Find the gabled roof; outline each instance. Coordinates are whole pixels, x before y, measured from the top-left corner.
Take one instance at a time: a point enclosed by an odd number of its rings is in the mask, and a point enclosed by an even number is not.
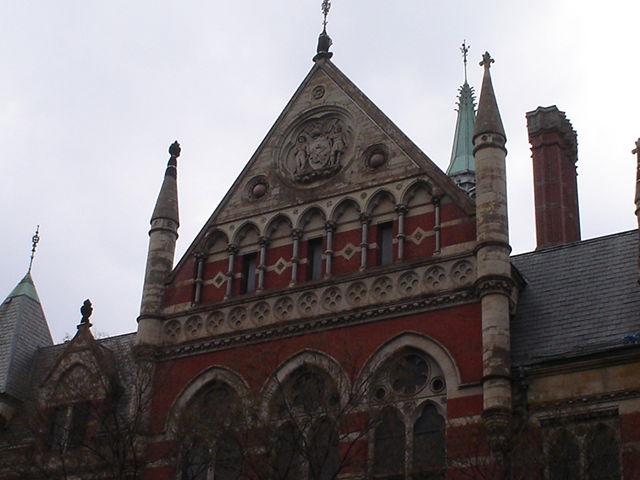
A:
[[[5,393],[17,398],[22,398],[28,389],[28,374],[33,357],[38,348],[52,344],[51,335],[31,276],[28,272],[0,306],[0,394]]]
[[[434,163],[350,80],[325,56],[317,60],[245,167],[175,268],[175,273],[191,254],[210,228],[218,222],[228,221],[228,211],[237,216],[235,200],[242,195],[242,188],[249,178],[257,174],[270,175],[274,169],[274,161],[278,157],[280,140],[288,131],[288,129],[306,115],[323,109],[340,108],[356,114],[364,124],[396,149],[407,162],[406,171],[424,175],[459,206],[470,215],[475,215],[475,207],[473,201]],[[295,202],[301,203],[317,194],[317,189],[295,191],[297,197],[292,199],[291,195],[281,204],[289,206]],[[327,85],[327,95],[314,103],[312,90],[322,84]],[[247,215],[255,215],[256,210],[252,209]],[[349,178],[345,169],[342,178]],[[367,146],[358,144],[359,149]],[[281,189],[291,192],[291,188]],[[329,90],[333,92],[333,97],[329,94]],[[384,179],[384,172],[379,176]],[[331,182],[332,187],[336,184]]]
[[[526,365],[559,358],[571,358],[623,347],[630,344],[624,337],[640,332],[640,286],[637,282],[638,274],[637,256],[638,248],[638,230],[633,230],[607,236],[544,249],[512,257],[512,263],[526,280],[526,286],[521,293],[515,317],[511,323],[512,345],[512,357],[514,365]]]

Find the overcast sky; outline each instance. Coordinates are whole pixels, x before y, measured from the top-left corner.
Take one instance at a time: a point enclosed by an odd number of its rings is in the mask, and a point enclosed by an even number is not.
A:
[[[321,24],[320,0],[234,1],[41,1],[5,0],[0,3],[0,130],[1,141],[0,202],[2,213],[0,296],[6,296],[27,270],[33,230],[40,224],[41,239],[32,273],[55,340],[74,333],[83,299],[92,299],[94,332],[112,335],[135,330],[145,266],[149,221],[168,157],[167,148],[177,138],[183,147],[179,161],[180,229],[176,260],[182,255],[310,69]],[[566,112],[579,136],[579,191],[583,239],[636,228],[633,201],[635,159],[630,152],[640,134],[638,38],[639,1],[598,2],[559,0],[515,1],[333,0],[328,29],[333,39],[334,63],[382,109],[443,170],[449,161],[455,123],[455,100],[463,75],[459,46],[464,38],[471,46],[468,81],[479,91],[482,70],[477,63],[487,49],[496,60],[491,72],[508,139],[508,175],[511,242],[516,253],[535,249],[530,151],[527,141],[525,111],[554,104]]]

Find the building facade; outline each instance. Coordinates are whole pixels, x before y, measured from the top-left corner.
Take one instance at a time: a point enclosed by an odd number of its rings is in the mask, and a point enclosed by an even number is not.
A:
[[[601,479],[640,478],[640,289],[638,283],[638,231],[580,241],[576,180],[577,142],[570,123],[556,107],[539,108],[527,114],[534,163],[538,250],[522,255],[510,256],[505,173],[506,138],[491,80],[491,56],[483,55],[484,75],[476,112],[471,86],[462,85],[451,164],[446,175],[331,62],[330,39],[323,31],[312,68],[251,159],[181,259],[173,264],[179,221],[177,191],[180,145],[174,143],[152,218],[146,271],[137,333],[96,340],[90,330],[91,305],[85,302],[77,335],[64,345],[52,345],[31,277],[27,276],[0,307],[3,332],[0,451],[2,478],[126,478],[200,480],[249,478],[326,480],[335,478],[418,479],[496,478]],[[28,326],[39,334],[26,338],[18,329]]]

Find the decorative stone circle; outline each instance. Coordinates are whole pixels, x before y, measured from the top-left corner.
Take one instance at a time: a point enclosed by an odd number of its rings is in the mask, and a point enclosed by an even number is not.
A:
[[[451,271],[453,279],[460,285],[464,285],[469,283],[473,279],[474,275],[474,266],[469,260],[463,260],[458,262],[453,266]]]
[[[386,300],[390,298],[393,290],[393,283],[389,277],[384,276],[375,280],[372,287],[372,294],[375,299],[382,301]]]
[[[327,310],[331,311],[335,311],[339,309],[343,298],[341,290],[337,287],[328,287],[322,294],[322,306]]]
[[[389,156],[388,149],[385,145],[381,144],[376,144],[368,147],[365,151],[363,155],[364,162],[366,167],[371,170],[376,170],[380,168],[386,164]]]
[[[444,289],[446,287],[447,279],[446,273],[444,269],[440,266],[435,266],[428,269],[425,273],[425,285],[429,291],[435,291]]]
[[[165,335],[168,339],[173,341],[177,340],[180,334],[181,330],[181,323],[177,320],[174,319],[166,323],[164,329]]]
[[[366,285],[362,282],[355,282],[348,287],[347,292],[347,300],[350,305],[356,306],[361,304],[365,301],[367,294],[367,289]]]
[[[215,311],[208,315],[206,322],[207,331],[212,334],[218,333],[222,326],[225,318],[224,314],[220,311]]]
[[[203,326],[203,319],[198,315],[193,315],[187,319],[184,325],[185,330],[186,334],[190,337],[196,337],[200,332]]]
[[[245,323],[247,319],[247,312],[246,308],[242,307],[236,307],[229,313],[228,322],[229,326],[234,329],[238,329],[242,327]]]
[[[245,189],[247,197],[253,200],[257,200],[263,197],[268,193],[269,189],[269,184],[266,176],[262,175],[258,175],[249,180],[246,185]]]
[[[405,295],[413,295],[419,293],[420,287],[420,281],[418,276],[415,272],[407,272],[400,276],[398,283],[398,288],[401,293]]]
[[[251,319],[254,324],[258,326],[263,325],[267,322],[271,311],[269,304],[265,301],[261,301],[254,305],[251,310]]]
[[[312,93],[313,98],[317,100],[323,97],[325,93],[325,87],[322,85],[317,85],[317,86],[313,88]]]
[[[294,310],[294,306],[293,302],[291,298],[286,296],[277,300],[274,306],[274,312],[277,318],[284,320],[288,320],[291,316]]]
[[[298,302],[298,309],[302,315],[310,315],[314,313],[316,309],[318,302],[316,294],[312,292],[306,292],[299,297]]]

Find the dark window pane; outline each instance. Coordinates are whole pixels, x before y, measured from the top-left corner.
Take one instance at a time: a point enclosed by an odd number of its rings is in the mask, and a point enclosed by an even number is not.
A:
[[[56,450],[63,450],[66,444],[67,436],[68,406],[62,406],[56,408],[53,413],[53,420],[51,426],[51,449]]]
[[[315,428],[311,440],[309,456],[309,480],[331,480],[336,476],[339,468],[338,461],[338,435],[333,425],[329,421],[324,420]]]
[[[256,288],[256,278],[257,256],[254,252],[243,256],[242,274],[241,285],[241,294],[254,292]]]
[[[216,480],[235,480],[240,477],[241,463],[241,451],[240,446],[235,438],[229,435],[225,435],[217,439],[218,447],[216,451],[214,475]]]
[[[395,409],[389,408],[384,410],[381,416],[379,424],[375,429],[374,436],[374,455],[372,468],[372,472],[376,478],[393,478],[397,475],[401,477],[404,475],[405,441],[405,427],[403,422],[398,413]]]
[[[323,238],[319,237],[320,238],[310,239],[308,243],[307,274],[307,280],[319,280],[322,276],[322,260]]]
[[[207,480],[207,475],[209,467],[209,453],[205,443],[199,439],[193,439],[190,444],[184,447],[183,463],[182,470],[182,476],[181,480]]]
[[[580,451],[575,438],[571,433],[564,429],[562,429],[554,435],[549,446],[549,476],[550,480],[578,480],[580,477]]]
[[[600,423],[589,436],[587,440],[587,449],[586,453],[587,459],[588,480],[620,480],[619,446],[613,431]]]
[[[440,479],[444,478],[444,470],[446,462],[445,445],[445,423],[443,418],[439,413],[433,404],[428,403],[423,407],[422,414],[414,424],[413,449],[413,470],[415,478],[426,479]]]
[[[69,446],[77,446],[83,444],[86,432],[86,428],[90,413],[90,405],[88,402],[84,402],[73,405],[72,409],[70,429],[69,430]]]
[[[393,259],[393,245],[392,222],[385,222],[377,225],[378,263],[378,265],[386,265],[392,263]]]
[[[276,439],[275,456],[273,466],[275,480],[298,480],[301,476],[301,465],[300,440],[298,432],[292,424],[285,424],[280,430]]]

